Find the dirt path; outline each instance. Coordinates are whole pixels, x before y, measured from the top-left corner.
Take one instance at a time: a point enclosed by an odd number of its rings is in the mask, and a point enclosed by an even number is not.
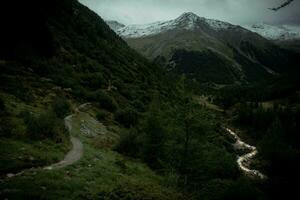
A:
[[[52,164],[52,165],[41,168],[40,167],[27,169],[24,170],[15,174],[13,173],[8,173],[6,178],[10,178],[22,175],[28,172],[32,172],[43,169],[46,170],[60,169],[73,164],[79,160],[80,160],[83,154],[83,145],[81,141],[77,138],[71,135],[72,127],[72,118],[77,114],[81,112],[80,110],[85,108],[87,106],[91,104],[87,103],[86,103],[79,106],[75,109],[75,114],[70,115],[64,118],[64,120],[65,126],[70,134],[70,140],[72,144],[72,149],[65,155],[64,159],[57,163]]]
[[[61,161],[57,163],[51,165],[44,168],[49,170],[62,168],[73,164],[77,161],[80,160],[83,154],[83,145],[81,141],[77,138],[71,135],[70,139],[73,147],[72,148],[65,156],[65,158]],[[75,115],[69,115],[64,119],[65,123],[65,126],[71,134],[72,128],[72,117]],[[80,112],[80,107],[84,105],[86,104],[84,104],[75,109],[77,111],[75,112]]]
[[[44,168],[45,169],[49,170],[56,169],[64,168],[65,167],[73,164],[77,161],[80,160],[83,154],[83,145],[79,139],[72,136],[71,137],[71,141],[73,146],[71,150],[65,155],[65,158],[61,161],[57,163],[56,163]]]

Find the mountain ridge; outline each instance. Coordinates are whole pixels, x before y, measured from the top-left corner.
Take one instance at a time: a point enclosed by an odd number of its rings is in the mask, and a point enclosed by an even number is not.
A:
[[[196,29],[197,28],[201,28],[201,26],[209,25],[209,26],[218,31],[224,29],[235,26],[229,23],[217,20],[209,19],[203,17],[199,17],[199,16],[191,12],[185,12],[177,18],[172,20],[162,21],[155,22],[147,24],[135,24],[126,26],[116,30],[115,29],[116,33],[125,38],[131,38],[144,37],[153,35],[168,31],[179,27],[183,29],[190,30]],[[200,27],[199,23],[202,23]]]
[[[220,84],[225,83],[244,83],[257,81],[283,73],[287,71],[292,62],[288,61],[290,54],[271,41],[254,32],[248,30],[244,27],[217,20],[203,18],[191,12],[187,12],[172,20],[159,22],[143,25],[130,25],[117,30],[117,34],[121,36],[130,46],[151,60],[156,61],[165,66],[172,71],[183,72],[192,78],[201,82],[206,81],[213,80]],[[201,61],[195,60],[189,64],[196,66],[187,66],[181,61],[183,58],[196,59],[204,59]],[[209,71],[224,72],[221,76],[216,73],[208,73]],[[207,61],[208,58],[215,62]],[[222,67],[222,61],[226,66]],[[221,77],[227,77],[224,81]],[[181,52],[183,57],[179,58]]]
[[[251,31],[255,32],[264,37],[270,40],[286,41],[300,39],[300,27],[295,25],[272,25],[265,23],[258,23],[256,24],[242,26],[245,28]]]

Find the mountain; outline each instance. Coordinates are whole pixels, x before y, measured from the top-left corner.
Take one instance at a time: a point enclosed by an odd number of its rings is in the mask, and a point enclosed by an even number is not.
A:
[[[144,25],[130,25],[122,28],[116,31],[119,35],[125,39],[129,45],[148,58],[166,66],[168,70],[185,74],[201,83],[210,81],[220,84],[245,83],[256,81],[267,78],[286,71],[288,67],[292,65],[289,61],[293,59],[289,53],[283,50],[267,39],[240,26],[216,20],[200,17],[193,13],[189,12],[183,14],[176,19],[162,22],[157,22]]]
[[[125,25],[113,20],[106,20],[105,22],[107,23],[112,30],[116,31],[120,29],[125,27]]]
[[[117,32],[120,35],[125,38],[136,38],[145,37],[158,34],[172,30],[176,29],[195,30],[200,27],[201,29],[200,23],[202,22],[206,23],[212,28],[215,30],[219,30],[226,29],[231,27],[232,29],[233,25],[231,25],[231,24],[215,20],[208,19],[200,17],[193,13],[189,12],[183,14],[178,18],[174,20],[166,21],[162,21],[149,24],[139,25],[131,25],[118,29]]]
[[[244,26],[244,28],[248,29],[259,34],[264,37],[271,40],[278,40],[282,41],[291,40],[295,40],[300,39],[300,28],[299,26],[285,25],[271,25],[264,23],[259,23],[257,24]]]

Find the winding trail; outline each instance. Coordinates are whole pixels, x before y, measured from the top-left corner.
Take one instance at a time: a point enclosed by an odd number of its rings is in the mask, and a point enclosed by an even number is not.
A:
[[[77,138],[71,135],[70,139],[73,147],[72,148],[65,156],[65,158],[61,161],[59,162],[46,167],[43,168],[48,170],[64,168],[65,167],[73,164],[77,161],[80,160],[83,154],[83,145],[81,141]],[[76,114],[73,114],[68,116],[64,118],[65,126],[68,130],[70,134],[71,134],[72,128],[72,117],[74,117],[77,113],[81,112],[80,109],[82,109],[91,104],[87,103],[86,103],[81,105],[76,108],[75,109]]]
[[[70,115],[64,118],[65,127],[66,127],[70,135],[70,140],[72,144],[72,149],[65,155],[64,159],[57,163],[52,164],[49,166],[44,167],[40,168],[41,167],[26,169],[24,170],[15,174],[11,173],[7,174],[7,178],[10,178],[22,175],[25,173],[29,172],[33,172],[40,169],[49,170],[64,168],[65,167],[73,164],[79,160],[80,160],[83,154],[83,145],[81,141],[77,138],[71,135],[72,127],[72,118],[77,114],[81,112],[80,110],[85,108],[87,106],[91,104],[87,103],[86,103],[79,106],[75,109],[75,114]]]
[[[267,177],[259,171],[258,170],[250,169],[249,167],[253,159],[258,153],[257,148],[254,146],[252,146],[242,141],[240,137],[234,132],[230,129],[229,128],[225,128],[228,133],[236,139],[236,141],[234,145],[234,148],[240,150],[249,150],[250,152],[245,154],[241,156],[238,156],[237,163],[242,172],[248,176],[251,177],[262,179],[266,179]]]

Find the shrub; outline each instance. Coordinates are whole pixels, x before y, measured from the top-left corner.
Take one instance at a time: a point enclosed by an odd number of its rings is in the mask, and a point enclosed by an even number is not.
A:
[[[65,99],[60,97],[55,99],[52,105],[52,109],[58,118],[62,118],[61,119],[65,117],[70,111],[70,105],[68,101]]]
[[[115,115],[115,119],[120,123],[126,127],[128,128],[137,124],[138,120],[138,113],[134,109],[128,108],[127,109],[118,111]]]
[[[6,137],[11,135],[11,130],[13,129],[13,125],[12,125],[10,120],[7,116],[5,105],[3,100],[0,97],[0,136],[4,136]]]
[[[25,120],[24,120],[26,124],[27,128],[27,132],[33,140],[34,139],[47,139],[45,138],[56,140],[54,141],[60,142],[62,141],[65,135],[66,131],[64,124],[62,120],[56,117],[55,113],[52,112],[52,111],[48,111],[43,113],[38,116],[30,115],[27,120],[27,124]]]
[[[101,111],[97,113],[96,118],[100,121],[105,120],[107,116],[107,113],[102,111]]]
[[[11,136],[12,130],[14,127],[11,122],[9,118],[5,117],[0,117],[0,137],[7,137]]]
[[[101,107],[109,111],[114,112],[118,107],[117,103],[116,102],[113,97],[111,97],[105,93],[101,91],[100,91],[95,94],[96,95],[95,97],[96,101],[98,101]]]
[[[4,102],[0,97],[0,114],[5,111],[5,106]]]
[[[146,111],[145,106],[142,101],[138,100],[133,101],[133,104],[132,104],[134,108],[138,110],[140,112],[145,112]]]
[[[115,150],[125,155],[130,156],[136,157],[140,149],[138,149],[142,146],[138,144],[138,140],[137,139],[138,135],[136,130],[134,129],[127,130],[123,129],[121,132],[121,136],[118,144],[116,145]]]

